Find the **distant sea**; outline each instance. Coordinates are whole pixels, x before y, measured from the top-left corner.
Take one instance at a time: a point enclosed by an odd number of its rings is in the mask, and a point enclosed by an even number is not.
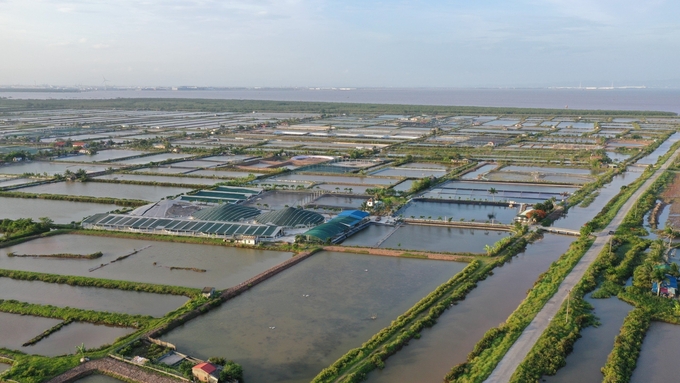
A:
[[[0,92],[0,97],[19,99],[105,99],[128,98],[180,98],[203,99],[232,99],[289,101],[330,102],[434,105],[463,106],[588,109],[613,110],[648,110],[680,113],[680,89],[503,89],[396,88],[353,88],[348,90],[295,88],[268,88],[262,89],[188,90],[173,91],[167,90],[108,90],[80,92]]]

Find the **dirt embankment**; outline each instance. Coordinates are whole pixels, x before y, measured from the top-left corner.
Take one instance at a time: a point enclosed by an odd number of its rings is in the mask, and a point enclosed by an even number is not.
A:
[[[381,249],[362,247],[327,246],[325,246],[324,250],[329,251],[354,253],[376,255],[384,256],[401,257],[423,258],[435,260],[441,260],[465,262],[469,262],[473,260],[475,256],[457,255],[416,251],[406,251],[386,249]]]

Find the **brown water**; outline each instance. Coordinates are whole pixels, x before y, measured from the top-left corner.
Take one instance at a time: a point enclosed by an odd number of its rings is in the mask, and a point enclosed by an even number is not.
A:
[[[439,251],[462,253],[485,253],[484,245],[492,245],[503,237],[509,236],[510,232],[459,228],[437,226],[415,225],[406,225],[399,227],[394,233],[394,227],[383,225],[372,225],[343,241],[343,245],[375,247],[380,243],[380,248]]]
[[[95,375],[91,375],[75,381],[75,383],[120,383],[121,381],[111,377],[105,375],[101,375],[97,374]]]
[[[8,364],[0,363],[0,373],[5,372],[3,371],[9,370],[12,366]]]
[[[135,331],[131,328],[116,327],[80,322],[73,322],[31,346],[23,347],[20,350],[26,353],[48,356],[55,356],[76,353],[76,347],[84,343],[87,349],[91,349],[112,344],[119,338]]]
[[[192,189],[171,187],[122,184],[114,184],[90,182],[76,182],[70,181],[47,184],[19,189],[16,191],[31,193],[41,193],[99,197],[106,197],[130,199],[137,199],[149,201],[156,201],[168,196],[172,196],[190,191]]]
[[[580,382],[584,383],[588,382],[597,383],[601,382],[603,377],[600,369],[605,365],[607,358],[613,347],[615,338],[619,333],[620,328],[626,315],[632,310],[632,306],[616,298],[602,299],[585,299],[595,307],[594,313],[601,324],[597,327],[587,327],[581,331],[581,336],[574,345],[573,352],[566,358],[566,366],[558,370],[556,376],[543,376],[542,381],[546,382],[561,383]]]
[[[28,281],[14,280],[7,278],[0,278],[0,299],[11,299],[30,303],[63,307],[67,306],[81,309],[144,315],[159,317],[183,305],[188,299],[187,297],[110,289],[87,287],[82,287],[48,283],[37,281]]]
[[[290,258],[292,253],[218,246],[204,245],[78,235],[60,235],[35,240],[6,248],[0,249],[0,269],[22,270],[67,275],[72,275],[172,285],[179,285],[197,288],[211,286],[222,289],[236,285]],[[6,257],[7,252],[15,252],[19,254],[44,254],[67,253],[90,254],[99,251],[104,253],[101,258],[88,260]],[[135,249],[140,249],[151,246],[125,259],[90,272],[88,270],[101,264],[110,262],[120,256],[131,253]],[[208,270],[203,273],[186,270],[169,270],[170,266],[179,267],[192,267]]]
[[[677,360],[677,355],[675,350],[680,342],[680,326],[670,324],[662,322],[652,322],[643,342],[640,355],[637,361],[637,366],[634,371],[630,381],[632,383],[666,383],[676,380],[680,373],[680,365]]]
[[[243,365],[246,382],[308,382],[323,368],[332,363],[349,349],[357,347],[439,285],[460,271],[466,264],[451,262],[374,256],[345,253],[321,252],[248,291],[217,309],[167,334],[163,339],[178,346],[179,351],[203,358],[216,355],[223,356]],[[378,318],[371,320],[373,314]]]
[[[41,217],[48,217],[54,220],[55,223],[69,223],[73,221],[79,222],[84,218],[95,214],[108,212],[121,208],[117,205],[51,200],[12,198],[0,197],[0,219],[8,218],[12,219],[27,218],[31,218],[36,221]]]
[[[0,347],[16,350],[22,350],[21,345],[38,335],[61,322],[61,320],[57,319],[46,318],[31,316],[22,316],[22,315],[0,312],[0,323],[3,323],[0,327]]]
[[[468,354],[486,331],[503,323],[525,297],[527,291],[542,272],[566,250],[574,238],[547,234],[542,240],[531,245],[523,252],[502,267],[494,270],[494,275],[478,283],[477,287],[469,293],[465,299],[442,314],[433,328],[423,330],[421,339],[409,341],[409,345],[387,360],[385,369],[375,371],[369,374],[367,381],[372,383],[379,382],[399,383],[404,382],[441,382],[446,373],[455,365],[464,362]]]

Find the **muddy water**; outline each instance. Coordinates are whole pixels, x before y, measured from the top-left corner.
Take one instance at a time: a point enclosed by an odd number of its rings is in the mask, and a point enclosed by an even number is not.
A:
[[[597,383],[601,382],[603,377],[600,370],[606,362],[607,358],[613,347],[615,338],[618,334],[621,326],[626,315],[632,310],[631,306],[615,297],[607,299],[599,299],[585,298],[595,308],[594,312],[601,324],[597,327],[587,327],[581,331],[581,336],[574,345],[573,352],[566,358],[566,366],[558,370],[556,376],[543,376],[542,381],[555,383],[588,382]]]
[[[0,299],[11,299],[30,303],[63,307],[67,306],[81,309],[144,315],[159,317],[183,305],[188,299],[187,297],[110,289],[72,286],[34,281],[13,280],[8,278],[0,278]]]
[[[103,204],[50,200],[34,199],[12,198],[0,197],[0,219],[9,218],[9,219],[30,218],[36,221],[41,217],[48,217],[54,220],[55,223],[69,223],[73,221],[80,221],[84,218],[95,214],[109,212],[120,208],[119,206],[110,204]]]
[[[116,184],[85,182],[60,182],[18,189],[17,191],[29,193],[41,193],[84,196],[120,198],[127,199],[137,199],[149,201],[156,201],[168,196],[172,196],[192,190],[185,188],[123,184]]]
[[[362,246],[375,247],[380,243],[380,248],[438,251],[447,252],[468,253],[485,253],[484,245],[492,245],[503,237],[509,236],[510,232],[459,228],[437,226],[415,225],[403,225],[394,232],[394,227],[383,225],[372,225],[342,242],[345,246]]]
[[[206,245],[189,244],[78,235],[60,235],[35,240],[18,245],[0,249],[0,268],[4,269],[32,271],[65,275],[71,275],[172,285],[179,285],[197,288],[208,286],[224,289],[244,281],[290,258],[291,253]],[[104,253],[101,258],[90,260],[6,257],[8,252],[15,252],[19,254],[45,254],[66,253],[89,254],[99,251]],[[88,270],[149,245],[151,246],[125,259],[90,272]],[[169,270],[173,267],[205,268],[206,272],[198,272],[187,270]]]
[[[664,383],[675,381],[680,374],[680,364],[677,360],[677,354],[675,351],[680,343],[680,326],[670,324],[661,322],[652,322],[643,342],[640,355],[637,361],[637,366],[631,378],[631,383]]]
[[[111,344],[118,338],[134,332],[134,329],[130,328],[114,327],[81,322],[73,322],[62,328],[56,332],[43,339],[34,345],[21,348],[21,351],[31,354],[35,354],[47,356],[55,356],[76,353],[76,347],[84,343],[87,349],[99,348],[104,345]]]
[[[494,275],[478,283],[478,287],[471,291],[465,300],[445,312],[438,320],[435,326],[422,332],[421,339],[410,341],[409,345],[387,360],[385,370],[370,373],[367,381],[372,383],[379,382],[399,383],[404,382],[441,382],[446,373],[456,364],[464,362],[468,354],[485,332],[505,321],[525,297],[527,291],[542,272],[566,250],[574,238],[554,235],[546,235],[543,239],[529,246],[526,251],[513,258],[511,262],[495,270]]]
[[[22,350],[21,345],[38,335],[61,322],[61,320],[57,319],[46,318],[31,316],[24,316],[16,314],[4,313],[0,313],[0,323],[3,323],[0,327],[0,347],[16,350]]]
[[[460,263],[362,255],[346,253],[321,252],[250,290],[217,309],[167,334],[163,339],[176,345],[183,352],[203,358],[219,354],[244,366],[245,380],[250,383],[269,382],[309,382],[319,371],[333,362],[350,349],[360,345],[440,284],[461,270],[465,265]]]

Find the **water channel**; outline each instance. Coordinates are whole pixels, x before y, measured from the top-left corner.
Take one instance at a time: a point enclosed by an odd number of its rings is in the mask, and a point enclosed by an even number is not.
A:
[[[66,275],[70,275],[171,285],[178,285],[197,288],[213,286],[219,289],[228,288],[246,280],[290,258],[292,253],[220,246],[177,243],[119,238],[78,235],[61,235],[37,239],[17,245],[0,249],[0,269],[21,270]],[[18,254],[46,254],[65,253],[90,254],[99,251],[104,253],[101,258],[89,260],[81,259],[63,259],[8,257],[7,252],[14,252]],[[122,261],[109,264],[90,272],[91,269],[142,248],[146,248]],[[202,268],[207,272],[199,272],[188,270],[171,270],[170,267]]]
[[[673,381],[680,375],[680,365],[677,360],[677,356],[674,351],[680,342],[680,326],[662,322],[652,322],[642,344],[640,355],[637,361],[637,366],[633,372],[631,379],[631,383],[665,383]]]
[[[410,341],[408,345],[386,361],[386,368],[370,373],[367,381],[372,383],[381,382],[397,383],[416,382],[441,382],[446,373],[455,365],[464,362],[468,354],[486,331],[504,322],[524,298],[536,279],[558,258],[567,250],[574,237],[546,234],[544,238],[528,246],[526,250],[501,267],[494,270],[494,275],[478,283],[477,287],[469,293],[465,299],[445,312],[438,320],[434,327],[424,330],[420,339]]]
[[[454,262],[363,255],[347,253],[321,252],[290,269],[273,277],[209,313],[188,323],[166,335],[162,339],[177,345],[180,351],[203,358],[222,355],[243,365],[246,382],[308,382],[321,370],[350,349],[360,345],[423,297],[461,270],[466,264]]]

